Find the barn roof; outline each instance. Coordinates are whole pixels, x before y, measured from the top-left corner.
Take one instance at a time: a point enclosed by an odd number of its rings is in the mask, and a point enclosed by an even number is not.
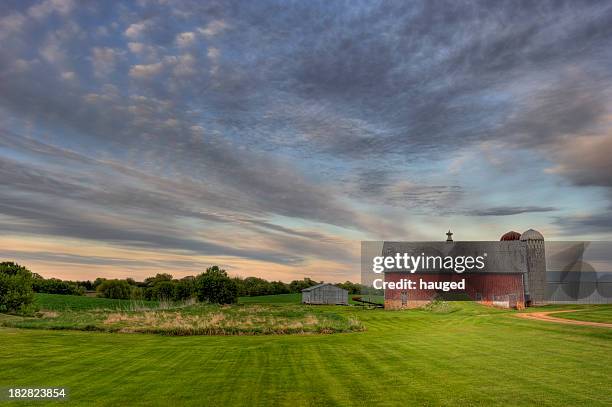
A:
[[[329,283],[322,283],[303,289],[302,292],[307,292],[320,288],[324,286],[332,286],[341,290],[348,291]]]

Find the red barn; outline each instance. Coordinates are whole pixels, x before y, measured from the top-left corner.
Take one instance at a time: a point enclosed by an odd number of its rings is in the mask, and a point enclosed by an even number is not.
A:
[[[545,272],[543,238],[539,232],[531,229],[522,234],[512,231],[503,235],[499,242],[453,242],[449,230],[447,242],[437,242],[423,243],[419,246],[413,244],[402,246],[402,242],[385,242],[383,246],[383,255],[406,252],[418,253],[432,251],[447,255],[461,253],[470,250],[494,252],[485,268],[478,272],[461,273],[445,270],[436,270],[425,272],[396,271],[384,272],[384,283],[399,283],[406,280],[414,282],[416,289],[407,289],[401,288],[385,289],[385,309],[399,309],[419,307],[440,296],[444,297],[450,295],[439,288],[426,288],[429,282],[464,282],[464,287],[461,291],[454,290],[452,296],[469,299],[488,305],[521,309],[531,304],[539,304],[544,302]]]
[[[521,309],[525,307],[523,273],[502,273],[462,274],[451,273],[445,274],[440,273],[422,274],[398,273],[385,273],[385,282],[398,282],[402,279],[409,279],[418,284],[419,280],[428,281],[450,281],[458,282],[465,279],[465,288],[463,294],[475,301],[488,305]],[[420,289],[406,290],[389,289],[385,290],[385,309],[392,309],[413,308],[423,306],[444,293],[439,290]]]

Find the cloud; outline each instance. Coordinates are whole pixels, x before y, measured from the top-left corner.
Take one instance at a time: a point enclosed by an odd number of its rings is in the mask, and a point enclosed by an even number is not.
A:
[[[214,20],[209,23],[203,28],[198,28],[198,31],[203,35],[210,38],[215,36],[219,34],[228,28],[228,25],[222,20]]]
[[[358,175],[349,193],[357,199],[366,199],[377,204],[387,205],[391,207],[407,209],[414,211],[429,213],[437,213],[457,210],[452,207],[458,206],[463,198],[464,192],[460,185],[430,185],[408,181],[401,173],[390,170],[380,170],[367,171]]]
[[[167,65],[173,65],[172,71],[175,76],[178,77],[188,76],[196,74],[198,71],[198,61],[192,54],[186,53],[179,56],[166,57],[164,61]]]
[[[28,9],[28,15],[36,19],[42,19],[48,16],[53,13],[57,13],[61,15],[66,15],[70,13],[74,7],[74,0],[44,0],[35,4]]]
[[[555,161],[557,165],[548,169],[547,172],[560,175],[569,179],[575,184],[581,186],[591,186],[612,187],[612,133],[603,135],[588,135],[569,138],[561,142],[561,144],[554,147]]]
[[[142,35],[147,29],[149,25],[150,24],[146,21],[140,21],[142,22],[133,23],[128,26],[124,32],[125,36],[131,39],[136,39],[142,36]]]
[[[92,64],[95,76],[100,77],[105,77],[112,73],[115,69],[118,58],[120,54],[117,50],[107,47],[94,47],[92,50]]]
[[[76,254],[51,252],[47,251],[36,251],[14,250],[0,249],[0,257],[16,259],[25,258],[29,261],[40,261],[65,264],[71,264],[83,266],[91,266],[99,265],[120,267],[124,269],[142,268],[151,269],[166,269],[187,268],[204,270],[208,264],[196,261],[177,260],[175,257],[166,261],[160,260],[135,260],[128,257],[114,257],[89,255],[85,256]]]
[[[74,238],[100,240],[139,247],[173,250],[186,250],[201,254],[217,250],[219,254],[294,265],[304,255],[330,256],[339,260],[346,259],[343,246],[332,242],[337,240],[322,233],[291,229],[249,215],[261,212],[243,205],[239,201],[227,202],[227,196],[217,196],[202,185],[157,178],[117,164],[102,162],[65,150],[60,150],[33,140],[19,139],[12,146],[23,152],[36,153],[39,160],[70,163],[79,175],[57,173],[53,170],[41,168],[6,159],[0,161],[0,176],[8,181],[3,187],[5,192],[0,202],[0,213],[26,221],[31,226],[19,225],[23,232],[42,235],[46,234]],[[261,255],[242,249],[221,249],[221,245],[209,243],[198,238],[187,239],[179,236],[182,231],[174,231],[169,225],[179,218],[190,219],[194,226],[199,223],[225,228],[256,232],[260,239],[267,239],[275,243],[272,247],[291,246],[299,256],[285,257],[275,254],[262,254],[270,250],[260,248]],[[157,213],[156,221],[149,221],[147,213]],[[209,212],[203,211],[193,204],[205,205]],[[121,234],[126,227],[133,229],[134,233]],[[9,230],[15,230],[9,221],[5,226]],[[144,235],[136,230],[144,228],[148,231]],[[17,190],[22,192],[16,195],[8,192]],[[135,222],[141,227],[127,226]],[[304,246],[304,251],[297,250],[298,246]],[[40,205],[39,201],[49,203]]]
[[[66,53],[61,44],[61,40],[60,40],[54,35],[49,37],[39,50],[40,55],[49,63],[53,65],[60,65],[64,63],[66,59]]]
[[[128,45],[129,50],[134,53],[141,53],[145,48],[145,44],[137,42],[129,42]]]
[[[561,233],[565,236],[592,236],[600,234],[610,234],[612,231],[612,205],[601,212],[566,216],[556,218],[554,223],[560,228]]]
[[[191,46],[195,43],[196,37],[195,33],[191,32],[184,32],[182,33],[181,33],[176,36],[176,40],[177,46],[182,48]]]
[[[16,33],[20,32],[25,25],[27,20],[25,16],[18,12],[14,12],[6,15],[0,18],[0,38],[5,38]]]
[[[554,207],[540,206],[502,206],[500,207],[493,207],[484,209],[480,209],[468,212],[469,215],[474,216],[508,216],[526,213],[534,213],[551,212],[556,211],[559,209]]]
[[[101,241],[120,245],[153,250],[157,249],[184,252],[191,252],[198,255],[211,255],[235,257],[281,264],[298,264],[302,261],[299,257],[271,251],[260,248],[253,250],[238,248],[214,242],[160,233],[160,231],[153,233],[137,229],[126,230],[124,225],[112,225],[109,219],[97,221],[84,214],[73,211],[69,213],[58,206],[44,206],[28,202],[4,198],[0,202],[0,209],[4,215],[19,218],[37,219],[37,224],[14,223],[0,220],[3,229],[9,232],[17,232],[30,234],[34,236],[46,235],[53,236],[61,236],[88,240]]]
[[[134,65],[130,68],[129,75],[135,78],[149,78],[157,75],[161,73],[164,67],[163,63],[158,62],[156,63],[148,64]]]
[[[74,80],[76,77],[76,76],[75,72],[71,71],[65,71],[67,72],[62,72],[61,75],[60,75],[63,80],[70,81]]]

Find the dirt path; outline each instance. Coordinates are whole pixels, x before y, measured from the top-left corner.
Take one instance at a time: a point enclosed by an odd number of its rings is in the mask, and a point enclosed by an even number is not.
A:
[[[560,311],[537,312],[527,313],[523,313],[515,314],[516,316],[521,318],[552,322],[575,325],[590,326],[603,327],[612,328],[612,323],[603,323],[599,322],[583,321],[560,318],[551,316],[551,314],[571,312],[576,312],[581,310],[564,310]]]

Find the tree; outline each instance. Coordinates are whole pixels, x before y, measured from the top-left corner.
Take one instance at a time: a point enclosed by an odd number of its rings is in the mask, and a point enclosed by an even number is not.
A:
[[[144,280],[144,283],[148,286],[152,287],[156,284],[163,281],[171,281],[173,280],[173,276],[167,273],[159,273],[154,277],[149,277]]]
[[[175,288],[175,283],[171,281],[159,281],[153,286],[152,291],[152,296],[154,299],[168,301],[173,300],[174,296]]]
[[[144,296],[144,291],[141,287],[134,285],[130,285],[131,290],[130,297],[131,299],[136,300],[142,300]]]
[[[32,274],[28,269],[13,262],[2,262],[0,265],[0,312],[26,312],[33,303],[34,297],[32,286],[33,279]]]
[[[195,281],[196,289],[196,293],[199,301],[221,304],[226,304],[235,303],[237,299],[237,286],[235,281],[228,276],[225,270],[221,269],[217,266],[214,266],[207,268],[206,272],[197,276]]]
[[[107,279],[99,277],[97,278],[96,278],[92,285],[92,288],[95,290]]]
[[[35,292],[44,293],[68,295],[84,295],[85,288],[81,286],[76,283],[69,281],[65,281],[55,278],[45,279],[39,276],[38,278],[33,278],[33,289]]]
[[[76,281],[75,283],[79,286],[83,287],[84,289],[88,291],[95,290],[95,289],[94,285],[92,281],[87,280],[85,281]]]
[[[289,289],[288,285],[281,281],[274,281],[272,282],[271,283],[272,293],[275,294],[284,294],[289,293]]]
[[[190,276],[180,280],[180,281],[176,282],[174,294],[174,300],[180,301],[187,300],[196,296],[195,281],[194,277]]]
[[[319,283],[307,277],[302,280],[296,280],[292,281],[289,285],[289,288],[290,292],[294,293],[298,293],[302,291],[303,289],[319,284]]]
[[[267,295],[272,294],[272,290],[271,286],[269,282],[261,278],[255,277],[248,277],[243,280],[243,284],[244,290],[248,296],[252,296]]]
[[[345,281],[347,282],[335,284],[337,286],[346,290],[351,294],[361,294],[361,290],[362,286],[360,284],[349,282],[351,281]]]
[[[97,288],[99,295],[106,298],[119,299],[130,299],[132,292],[132,288],[127,281],[114,279],[115,280],[104,280]]]

